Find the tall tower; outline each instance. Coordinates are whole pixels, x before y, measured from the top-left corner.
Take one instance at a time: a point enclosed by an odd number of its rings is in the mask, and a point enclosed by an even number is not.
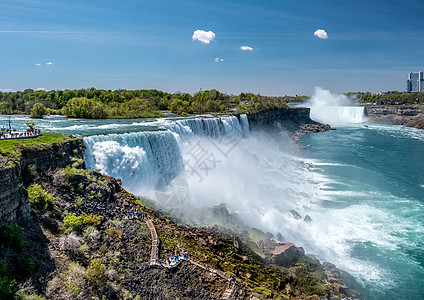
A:
[[[408,75],[407,86],[406,90],[408,93],[413,92],[422,92],[424,89],[424,76],[422,71],[418,72],[410,72]]]

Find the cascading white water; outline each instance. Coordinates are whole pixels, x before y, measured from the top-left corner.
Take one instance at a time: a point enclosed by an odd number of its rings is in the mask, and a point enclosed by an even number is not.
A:
[[[210,117],[174,120],[159,120],[157,125],[165,130],[155,131],[145,131],[121,134],[98,135],[83,138],[87,149],[85,154],[87,167],[93,169],[99,169],[102,173],[122,179],[124,187],[139,195],[146,193],[152,197],[152,190],[160,180],[168,183],[180,173],[184,168],[183,160],[188,160],[182,154],[192,155],[191,149],[203,139],[203,146],[197,150],[201,150],[213,139],[220,141],[220,137],[241,139],[243,130],[241,125],[237,118],[233,116],[226,117]],[[247,116],[243,115],[243,125],[246,131]]]
[[[310,115],[312,119],[320,122],[325,123],[332,125],[354,124],[363,123],[365,118],[364,113],[364,107],[358,106],[332,106],[320,107],[312,106]]]
[[[307,104],[311,109],[310,115],[312,119],[326,124],[335,125],[357,124],[365,121],[364,107],[352,105],[355,101],[342,94],[333,94],[329,91],[317,87]]]
[[[248,134],[249,130],[249,125],[248,118],[246,114],[242,114],[241,116],[240,114],[240,123],[244,136],[246,136]]]
[[[299,187],[297,180],[303,181],[307,172],[301,162],[290,154],[293,150],[292,145],[287,138],[267,133],[249,134],[249,126],[247,116],[241,115],[240,120],[233,116],[217,118],[213,117],[159,121],[159,126],[168,130],[94,136],[83,138],[87,148],[86,155],[87,166],[92,169],[100,169],[103,173],[122,179],[124,187],[137,195],[150,197],[155,201],[157,182],[165,179],[165,184],[169,184],[176,176],[182,176],[187,183],[190,195],[186,200],[191,205],[200,207],[204,205],[211,206],[226,203],[230,211],[238,214],[248,224],[253,225],[268,231],[281,232],[279,222],[275,222],[274,218],[281,220],[288,218],[290,209],[302,210],[302,203],[311,201],[312,195],[305,196],[315,188]]]
[[[87,167],[91,169],[99,169],[102,173],[122,179],[124,187],[138,194],[145,189],[151,189],[161,177],[168,181],[178,175],[184,168],[179,147],[174,135],[168,131],[148,131],[133,133],[101,135],[88,137],[84,138],[84,142],[87,149],[85,153]]]

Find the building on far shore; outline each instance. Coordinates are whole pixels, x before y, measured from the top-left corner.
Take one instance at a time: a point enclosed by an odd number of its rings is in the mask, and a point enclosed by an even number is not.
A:
[[[406,90],[408,93],[413,92],[423,92],[424,86],[424,81],[423,72],[421,71],[419,72],[410,72],[408,75],[407,86]]]

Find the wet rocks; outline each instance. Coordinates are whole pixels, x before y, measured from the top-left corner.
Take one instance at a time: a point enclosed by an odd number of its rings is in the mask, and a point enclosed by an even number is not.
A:
[[[281,266],[288,267],[296,263],[300,259],[305,256],[305,250],[301,247],[296,247],[293,243],[287,242],[276,242],[271,240],[260,241],[259,245],[263,251],[265,255],[264,262],[274,264]]]

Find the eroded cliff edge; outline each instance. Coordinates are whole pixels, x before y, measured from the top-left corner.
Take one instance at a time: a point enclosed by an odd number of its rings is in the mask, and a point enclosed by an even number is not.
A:
[[[369,104],[365,104],[365,110],[366,114],[373,122],[390,125],[403,125],[420,129],[424,129],[424,105],[385,105]]]
[[[35,146],[26,147],[18,145],[12,152],[0,154],[0,226],[4,223],[16,223],[23,222],[29,218],[31,210],[26,191],[24,185],[35,180],[38,173],[47,171],[50,169],[62,168],[70,164],[70,158],[77,156],[82,157],[84,149],[83,143],[81,139],[69,138],[66,142],[62,143],[45,144],[41,143]],[[11,143],[11,141],[6,142]]]
[[[249,114],[247,115],[250,128],[254,130],[272,126],[276,127],[284,131],[295,140],[298,140],[303,134],[313,132],[319,132],[331,130],[331,126],[327,124],[323,124],[315,121],[310,118],[310,108],[302,107],[297,107],[295,108],[288,108],[266,111]]]

